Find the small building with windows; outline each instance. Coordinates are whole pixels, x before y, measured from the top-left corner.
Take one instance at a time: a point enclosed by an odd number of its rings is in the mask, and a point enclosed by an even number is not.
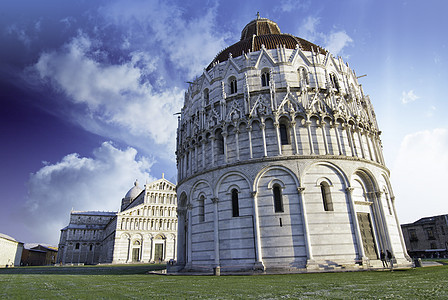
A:
[[[415,222],[401,225],[405,241],[408,254],[414,258],[448,258],[448,214],[442,215],[421,218]]]
[[[244,27],[239,41],[220,52],[199,77],[191,83],[186,93],[177,131],[178,200],[178,264],[173,270],[208,270],[219,267],[222,271],[279,269],[285,271],[381,267],[380,251],[391,250],[399,266],[410,266],[411,262],[407,254],[394,203],[395,199],[382,151],[379,128],[370,98],[364,92],[354,71],[339,57],[335,57],[325,49],[298,37],[282,33],[276,23],[268,19],[258,17]]]
[[[145,185],[143,189],[139,187],[137,180],[122,200],[120,212],[82,211],[71,211],[69,225],[61,230],[57,263],[66,264],[130,263],[149,262],[162,262],[176,259],[177,216],[176,212],[177,204],[175,185],[164,178]]]

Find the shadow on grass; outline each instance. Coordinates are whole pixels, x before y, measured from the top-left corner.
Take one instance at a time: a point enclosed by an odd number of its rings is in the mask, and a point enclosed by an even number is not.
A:
[[[0,275],[5,274],[13,274],[17,275],[24,274],[47,275],[137,275],[145,274],[149,271],[163,270],[167,267],[163,264],[146,264],[142,265],[114,265],[80,266],[45,266],[4,268],[0,269]]]

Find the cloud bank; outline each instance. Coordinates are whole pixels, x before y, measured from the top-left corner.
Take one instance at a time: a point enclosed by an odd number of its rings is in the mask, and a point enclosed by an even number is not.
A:
[[[353,45],[353,39],[343,30],[337,31],[333,30],[328,33],[324,33],[317,30],[317,28],[320,22],[319,18],[314,17],[310,16],[304,20],[304,21],[300,26],[298,36],[322,46],[336,56],[344,56],[344,49],[349,46]]]
[[[42,52],[33,66],[27,69],[27,80],[33,81],[33,86],[41,86],[44,91],[49,87],[57,94],[53,101],[59,105],[44,104],[47,110],[53,110],[53,114],[70,119],[74,123],[93,133],[136,147],[155,157],[174,161],[175,141],[177,121],[173,114],[179,112],[183,102],[185,81],[201,74],[202,70],[225,45],[224,39],[226,35],[215,31],[216,6],[206,7],[196,16],[191,15],[186,19],[184,9],[173,3],[152,0],[135,2],[115,1],[90,12],[90,24],[81,24],[73,17],[60,20],[63,28],[78,25],[75,36],[67,37],[67,41],[60,47]],[[66,111],[57,107],[64,107],[64,101],[72,106]],[[141,9],[148,6],[152,9]]]
[[[24,221],[30,234],[38,241],[52,243],[56,245],[59,238],[59,230],[67,225],[69,221],[69,213],[71,209],[84,211],[85,210],[117,211],[125,194],[133,185],[135,179],[139,179],[141,187],[147,181],[156,180],[150,174],[152,163],[149,159],[142,157],[138,158],[137,152],[133,147],[121,151],[109,142],[105,142],[98,148],[94,150],[92,157],[81,157],[75,153],[69,154],[54,164],[47,164],[35,173],[31,174],[28,184],[28,195],[25,207],[18,213],[20,218]]]
[[[391,176],[396,196],[396,205],[399,216],[406,216],[406,219],[399,218],[406,223],[413,222],[423,217],[428,216],[448,213],[448,204],[444,190],[444,183],[448,181],[448,151],[448,129],[442,128],[438,129],[422,131],[407,135],[402,142],[395,162],[391,171]]]

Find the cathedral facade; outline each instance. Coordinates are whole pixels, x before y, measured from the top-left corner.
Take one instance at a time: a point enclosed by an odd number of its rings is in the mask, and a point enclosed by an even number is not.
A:
[[[91,264],[106,263],[162,262],[176,259],[177,219],[176,215],[177,201],[175,189],[175,185],[163,178],[154,182],[145,185],[144,189],[139,188],[137,180],[122,200],[120,212],[76,211],[71,212],[69,225],[61,230],[57,263],[68,264],[77,263]]]
[[[376,117],[369,97],[364,93],[355,73],[347,64],[324,49],[298,37],[281,33],[277,23],[264,18],[257,18],[243,28],[240,41],[220,52],[200,76],[191,83],[186,93],[177,132],[178,196],[178,268],[186,270],[203,270],[220,267],[222,271],[259,269],[304,270],[342,268],[367,268],[380,266],[380,251],[391,250],[399,266],[410,265],[394,205],[395,198],[389,179],[389,171],[385,164]]]

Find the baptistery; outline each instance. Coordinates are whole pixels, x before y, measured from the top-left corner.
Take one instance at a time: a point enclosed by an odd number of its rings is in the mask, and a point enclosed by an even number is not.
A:
[[[380,133],[371,101],[363,91],[355,72],[339,57],[335,57],[325,49],[303,39],[281,32],[278,25],[269,19],[257,17],[242,29],[241,39],[218,54],[199,77],[189,82],[179,120],[177,135],[178,199],[178,241],[177,266],[185,271],[218,271],[265,270],[296,271],[340,269],[360,269],[381,267],[380,252],[388,250],[393,254],[395,265],[410,266],[394,205],[395,199],[382,152]]]

